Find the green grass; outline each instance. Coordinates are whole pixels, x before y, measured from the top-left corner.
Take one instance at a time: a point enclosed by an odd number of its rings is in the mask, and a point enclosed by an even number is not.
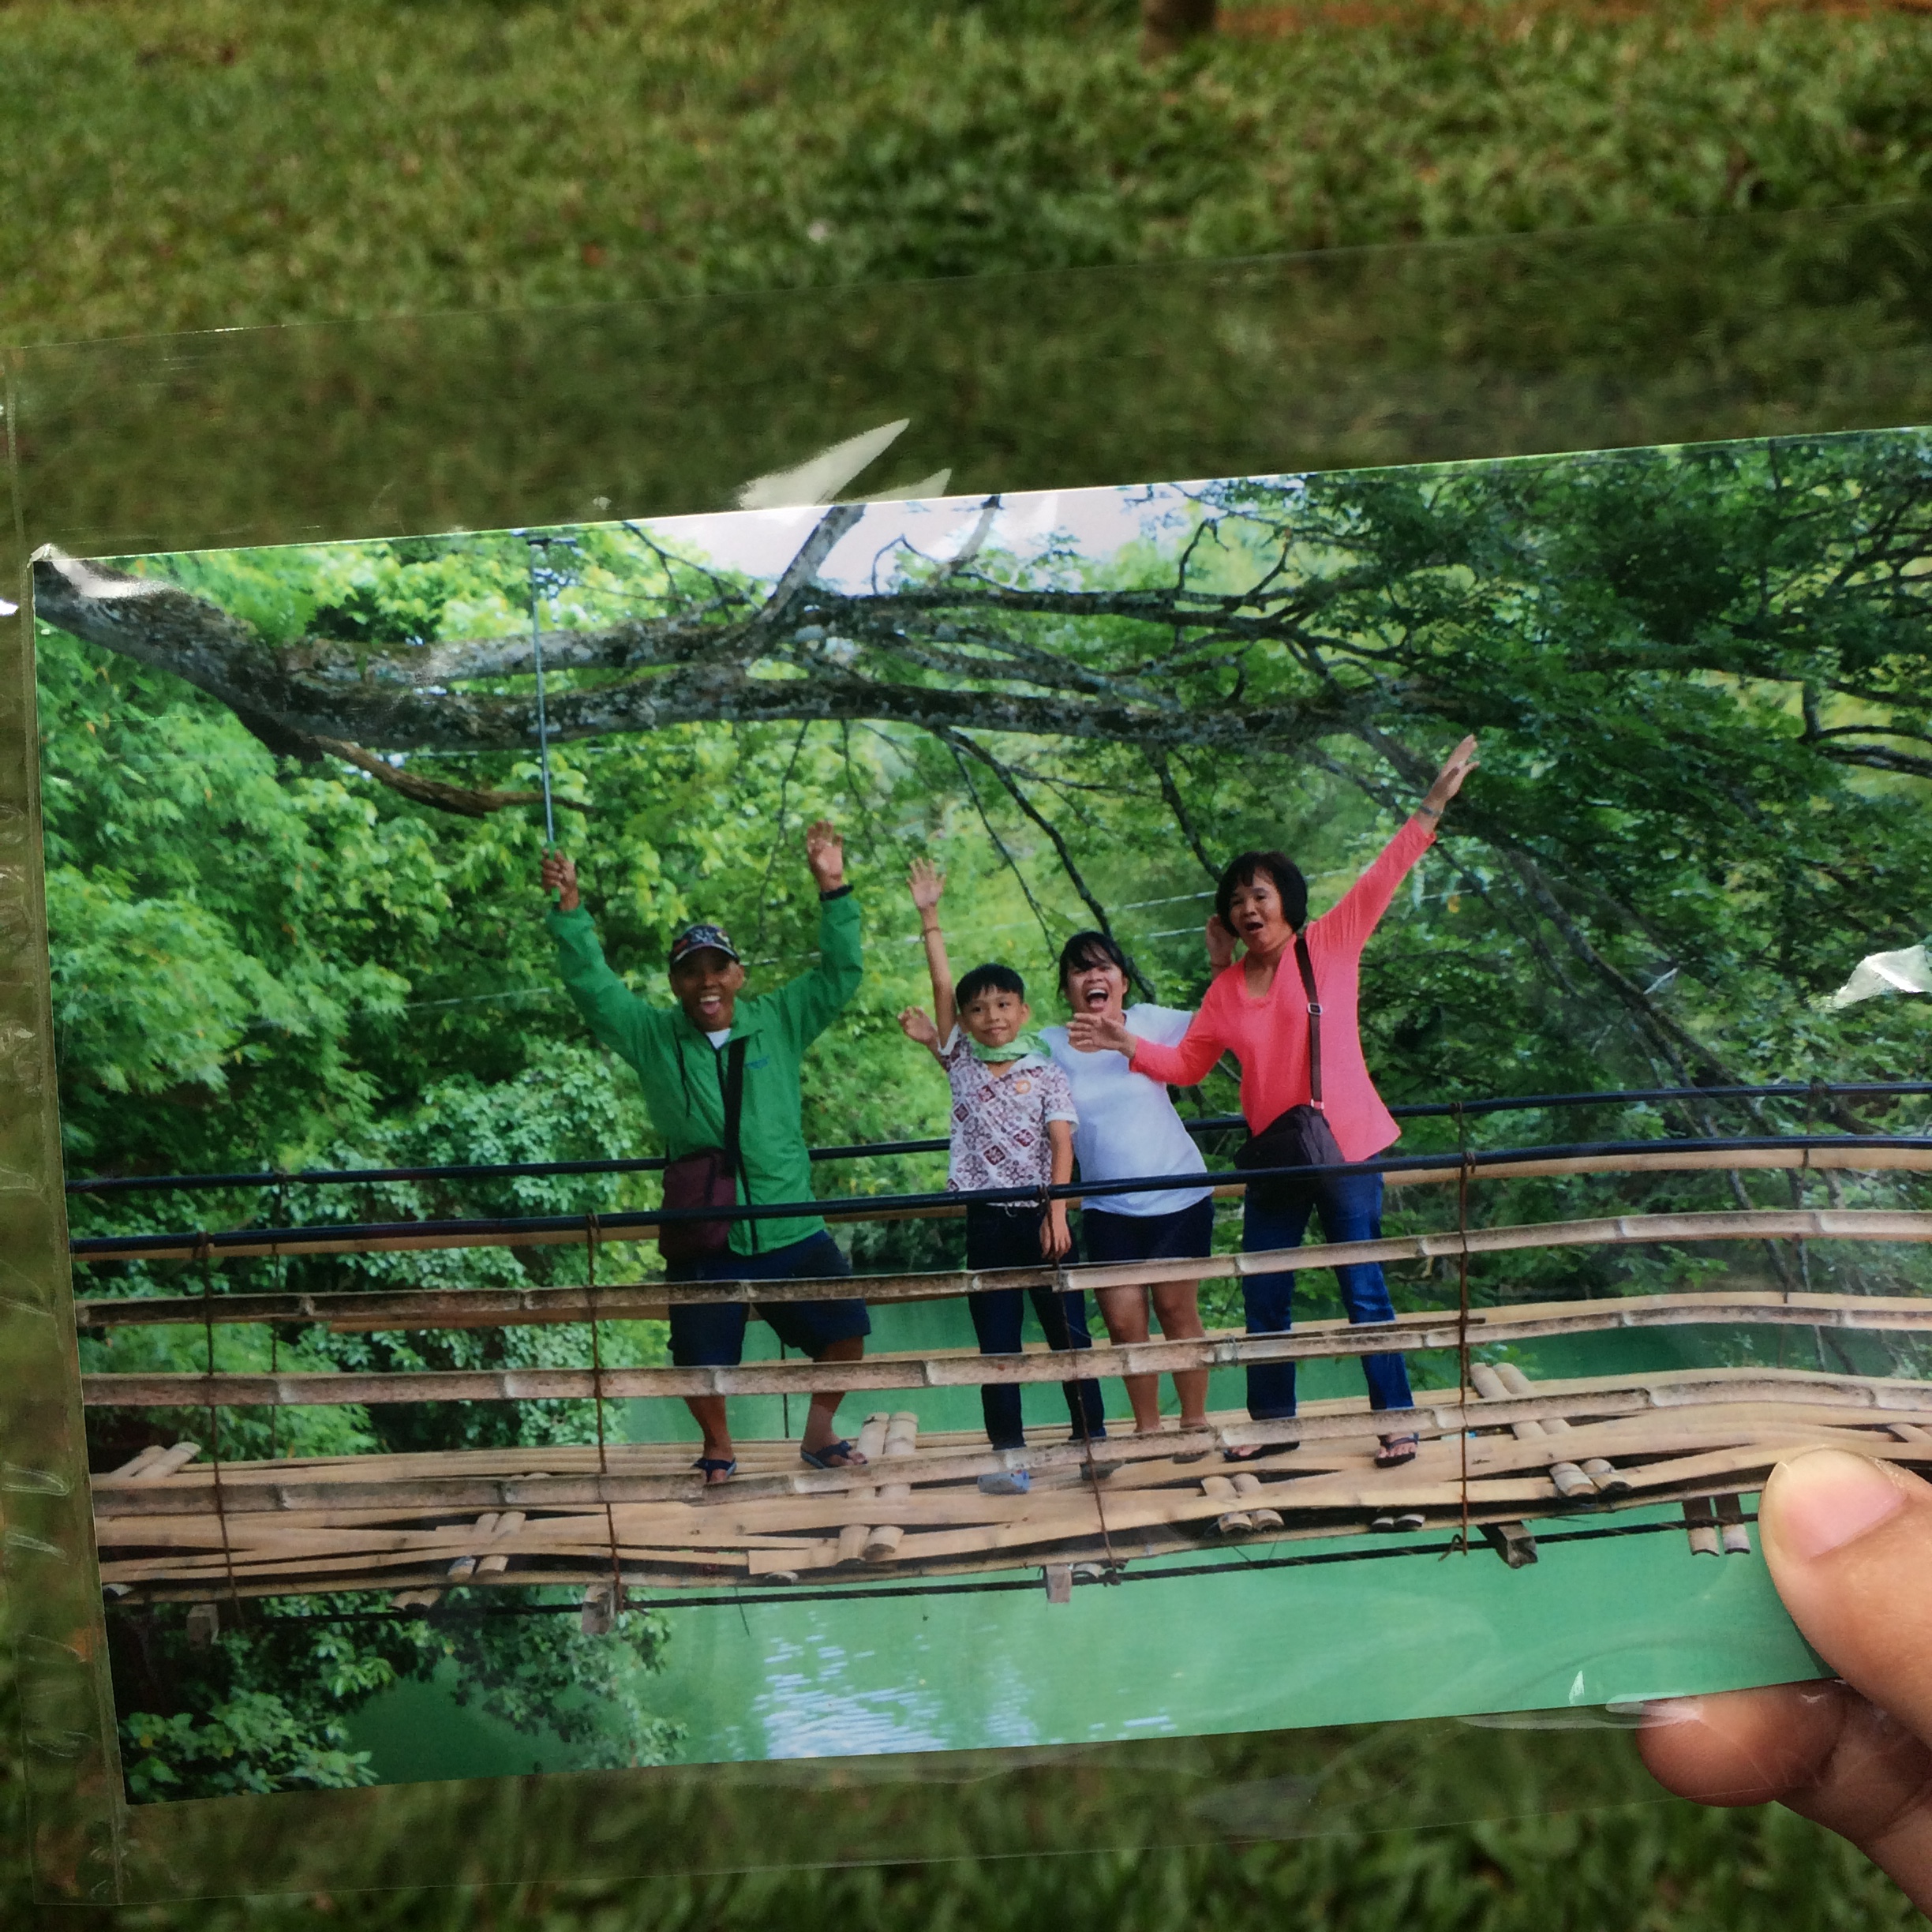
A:
[[[589,0],[574,5],[496,0],[313,0],[301,7],[227,0],[18,0],[0,9],[0,338],[27,341],[480,306],[518,306],[1284,249],[1911,197],[1923,190],[1932,140],[1932,21],[1922,16],[1710,15],[1685,0],[1622,23],[1479,0],[1473,25],[1427,12],[1373,28],[1313,24],[1286,38],[1227,37],[1162,69],[1140,66],[1130,0]]]
[[[396,1885],[393,1845],[346,1843],[335,1849],[328,1890],[107,1910],[64,1908],[38,1923],[83,1932],[1883,1932],[1922,1923],[1901,1896],[1846,1846],[1779,1810],[1730,1814],[1642,1801],[1613,1807],[1424,1830],[1349,1833],[1292,1841],[811,1870],[759,1870],[680,1879],[598,1878],[489,1888]],[[462,1857],[432,1832],[416,1864],[426,1880]],[[413,1809],[406,1786],[391,1794],[400,1836]],[[10,1927],[36,1923],[17,1896],[6,1919]],[[235,1845],[234,1884],[246,1883],[247,1848]],[[612,1843],[623,1821],[599,1814]],[[933,1787],[934,1803],[956,1802],[943,1786]],[[1513,1740],[1497,1745],[1498,1756],[1518,1755]],[[1559,1784],[1547,1795],[1558,1807],[1567,1795]]]

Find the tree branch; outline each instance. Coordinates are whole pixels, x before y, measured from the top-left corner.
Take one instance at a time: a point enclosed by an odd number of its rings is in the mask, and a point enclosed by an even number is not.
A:
[[[1031,802],[1010,769],[964,733],[947,733],[945,741],[954,748],[956,757],[962,748],[990,768],[1021,811],[1045,833],[1054,848],[1063,872],[1095,919],[1101,930],[1113,938],[1111,923],[1103,904],[1084,882],[1061,833]],[[1150,1002],[1156,998],[1155,989],[1129,956],[1128,968],[1136,984]]]

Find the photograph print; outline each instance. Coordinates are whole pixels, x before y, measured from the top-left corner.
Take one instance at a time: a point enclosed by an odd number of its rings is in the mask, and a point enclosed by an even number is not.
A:
[[[1833,1443],[1932,1471],[1932,1021],[1931,438],[1900,432],[1050,492],[784,504],[673,519],[124,558],[37,557],[33,573],[50,956],[83,1395],[122,1774],[136,1802],[572,1769],[1013,1748],[1604,1703],[1814,1675],[1756,1552],[1754,1499],[1780,1456]]]

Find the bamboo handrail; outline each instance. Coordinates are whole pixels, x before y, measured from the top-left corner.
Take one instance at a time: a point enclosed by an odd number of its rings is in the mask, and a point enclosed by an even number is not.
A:
[[[1912,1136],[1788,1136],[1771,1140],[1663,1143],[1653,1152],[1642,1143],[1539,1154],[1534,1148],[1474,1151],[1463,1162],[1434,1155],[1387,1157],[1351,1164],[1350,1172],[1382,1174],[1391,1188],[1481,1179],[1532,1178],[1581,1174],[1742,1170],[1932,1171],[1932,1140]],[[568,1215],[533,1220],[381,1224],[338,1232],[328,1226],[75,1237],[69,1246],[76,1263],[152,1259],[238,1259],[485,1247],[577,1245],[590,1238],[587,1218]],[[804,1217],[841,1222],[954,1216],[964,1212],[964,1202],[941,1195],[790,1203],[733,1211],[734,1217],[776,1223]],[[654,1238],[665,1217],[661,1211],[612,1213],[599,1218],[599,1240],[623,1244]],[[1053,1196],[1073,1201],[1174,1183],[1175,1176],[1049,1189]],[[1208,1176],[1218,1196],[1238,1193],[1258,1174]],[[704,1219],[705,1210],[679,1210],[668,1219]],[[1026,1189],[990,1190],[1001,1199],[1024,1199]],[[1285,1169],[1268,1173],[1308,1174],[1315,1170]]]
[[[952,1271],[772,1282],[614,1284],[597,1288],[595,1314],[605,1320],[662,1319],[671,1305],[848,1297],[876,1304],[953,1299],[984,1288],[1049,1286],[1073,1290],[1189,1279],[1210,1280],[1375,1262],[1419,1261],[1556,1247],[1778,1239],[1910,1242],[1932,1241],[1932,1211],[1846,1210],[1726,1210],[1685,1214],[1636,1215],[1438,1232],[1361,1242],[1312,1244],[1297,1249],[1224,1253],[1205,1259],[985,1271]],[[576,1285],[525,1290],[454,1289],[83,1299],[74,1305],[80,1327],[114,1327],[178,1323],[325,1323],[344,1329],[516,1326],[587,1321],[593,1313],[586,1290]]]
[[[268,1170],[185,1174],[101,1175],[72,1178],[64,1184],[69,1195],[358,1185],[660,1172],[668,1163],[665,1155],[375,1168]],[[1932,1092],[1932,1081],[1779,1082],[1744,1085],[1601,1090],[1549,1094],[1484,1096],[1451,1102],[1397,1103],[1388,1110],[1396,1120],[1458,1114],[1472,1118],[1503,1112],[1610,1107],[1693,1099],[1702,1104],[1739,1098],[1816,1101],[1841,1098],[1897,1099]],[[807,1153],[814,1163],[945,1151],[949,1144],[945,1136],[810,1148]],[[1190,1135],[1244,1129],[1241,1115],[1233,1114],[1183,1118]]]
[[[1066,1381],[1073,1371],[1084,1379],[1458,1347],[1464,1331],[1455,1311],[1433,1311],[1369,1326],[1331,1322],[1271,1335],[1219,1331],[1200,1339],[1099,1346],[1074,1355],[1033,1347],[1012,1355],[983,1355],[965,1350],[873,1356],[858,1361],[819,1363],[807,1360],[679,1368],[530,1368],[268,1374],[142,1372],[83,1376],[85,1406],[179,1407],[392,1404],[451,1400],[534,1401],[784,1394],[952,1387]],[[1743,1322],[1779,1326],[1932,1331],[1932,1299],[1722,1291],[1702,1295],[1647,1296],[1547,1305],[1537,1313],[1481,1311],[1484,1342],[1633,1328]]]

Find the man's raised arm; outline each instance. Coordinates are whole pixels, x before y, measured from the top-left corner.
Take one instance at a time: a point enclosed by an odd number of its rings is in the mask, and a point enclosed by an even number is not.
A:
[[[545,923],[558,946],[559,967],[567,992],[600,1043],[627,1058],[634,1057],[652,1009],[631,992],[605,961],[592,918],[582,907],[574,862],[553,852],[543,860],[541,878],[546,893],[556,893],[556,902],[546,913]]]
[[[821,899],[819,960],[811,970],[786,984],[773,998],[801,1047],[824,1029],[856,993],[863,976],[863,946],[859,912],[844,876],[842,838],[832,822],[822,819],[810,827],[806,835],[806,856]]]

